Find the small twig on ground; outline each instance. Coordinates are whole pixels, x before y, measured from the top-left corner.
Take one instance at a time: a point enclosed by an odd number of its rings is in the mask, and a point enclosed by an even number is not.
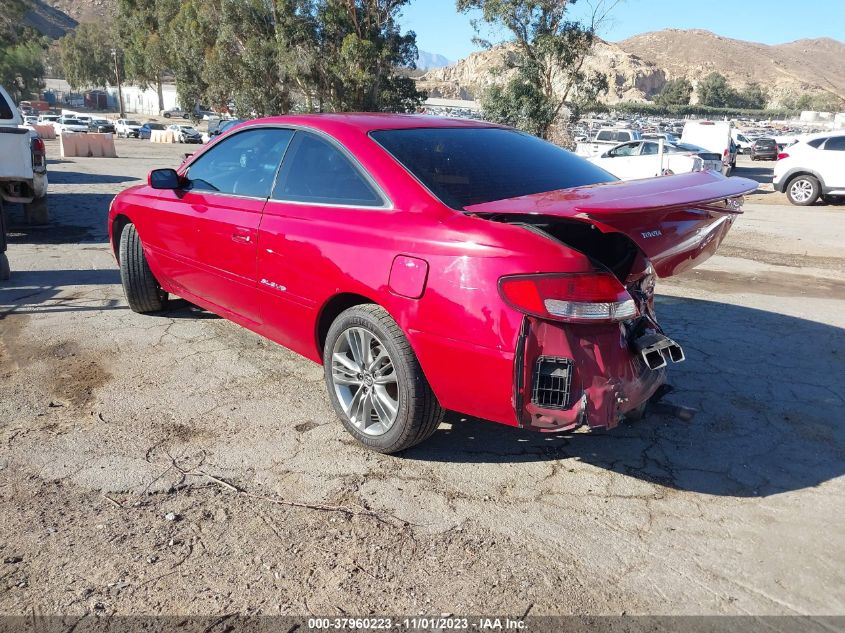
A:
[[[202,476],[215,483],[237,494],[254,499],[285,506],[304,508],[329,512],[335,512],[350,515],[368,516],[384,523],[390,523],[385,518],[385,516],[403,525],[408,525],[408,522],[392,515],[383,515],[372,510],[362,507],[358,509],[348,506],[301,502],[255,494],[247,491],[224,480],[202,471],[189,471],[180,469],[183,475]]]
[[[125,509],[125,507],[119,502],[113,498],[106,494],[104,494],[103,497],[114,505],[118,508],[121,509]]]

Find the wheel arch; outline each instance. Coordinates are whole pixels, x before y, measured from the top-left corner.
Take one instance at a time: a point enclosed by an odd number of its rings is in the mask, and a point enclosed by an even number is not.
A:
[[[370,304],[378,305],[386,310],[387,308],[372,298],[358,293],[348,292],[343,292],[334,295],[325,302],[319,312],[316,322],[315,334],[316,356],[322,359],[324,346],[329,329],[337,317],[344,311],[354,306]]]
[[[114,256],[118,264],[120,263],[119,254],[120,237],[124,229],[127,225],[132,223],[131,219],[127,216],[121,213],[116,215],[111,224],[111,244]]]
[[[811,176],[817,180],[822,189],[826,186],[823,177],[815,171],[811,169],[796,167],[786,173],[782,181],[783,185],[782,192],[786,192],[788,188],[794,179],[801,176]]]

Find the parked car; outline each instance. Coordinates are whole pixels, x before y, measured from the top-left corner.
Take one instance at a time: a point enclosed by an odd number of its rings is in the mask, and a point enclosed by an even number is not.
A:
[[[776,191],[785,192],[790,202],[795,205],[806,206],[815,203],[820,197],[827,202],[838,203],[845,194],[845,131],[812,134],[802,138],[779,154],[773,170],[773,184]]]
[[[208,130],[203,141],[206,142],[227,131],[240,123],[244,122],[249,119],[216,119],[209,122]]]
[[[48,114],[42,114],[38,116],[37,124],[42,125],[52,125],[60,119],[60,115]]]
[[[662,139],[669,143],[680,143],[680,138],[675,135],[671,133],[665,132],[653,132],[651,133],[646,133],[641,136],[643,139],[652,140],[657,140]]]
[[[61,116],[53,125],[57,134],[66,133],[86,133],[88,130],[88,125],[79,119],[67,116]]]
[[[116,121],[115,126],[117,136],[125,138],[133,137],[138,138],[140,133],[141,123],[136,120],[130,119],[125,119],[121,118]]]
[[[23,120],[13,101],[4,88],[0,86],[0,171],[0,280],[7,280],[10,276],[9,262],[6,254],[7,246],[3,204],[24,204],[25,220],[30,223],[43,224],[48,222],[47,191],[48,183],[46,158],[44,141],[32,130],[22,126]]]
[[[736,165],[737,148],[731,137],[731,122],[717,121],[688,121],[684,126],[681,138],[682,142],[702,147],[711,152],[717,153],[722,157],[723,173],[727,176]]]
[[[585,142],[577,143],[575,153],[580,156],[585,157],[597,156],[617,145],[621,143],[637,140],[642,138],[639,132],[635,130],[626,128],[603,128],[598,131],[593,139]]]
[[[145,122],[139,129],[138,138],[150,140],[151,136],[151,132],[154,130],[166,130],[165,125],[155,122]]]
[[[618,178],[628,180],[707,170],[721,170],[721,156],[698,147],[679,143],[664,143],[662,161],[659,152],[659,142],[653,139],[620,144],[598,157],[589,158],[589,161],[601,167]]]
[[[94,118],[89,122],[88,128],[90,132],[103,133],[115,133],[115,126],[110,120],[98,118]]]
[[[29,126],[33,126],[38,124],[38,115],[24,115],[23,118],[23,124]]]
[[[182,143],[202,143],[202,137],[199,131],[192,126],[186,125],[171,124],[165,129],[172,131],[177,142]]]
[[[181,118],[187,118],[189,111],[177,107],[166,110],[161,111],[160,115],[166,118],[176,117]]]
[[[750,157],[752,161],[761,160],[776,160],[779,152],[778,146],[775,140],[772,138],[761,137],[756,139],[752,144],[750,150]]]
[[[684,360],[682,349],[657,324],[652,298],[655,279],[686,271],[716,252],[741,205],[739,196],[756,188],[754,181],[704,172],[622,183],[595,165],[531,135],[478,121],[407,115],[320,114],[262,119],[247,123],[194,153],[177,169],[152,170],[146,183],[118,193],[109,211],[108,230],[130,308],[141,313],[161,311],[172,293],[226,317],[322,364],[329,397],[345,428],[361,443],[381,452],[396,452],[423,441],[437,429],[444,409],[534,430],[572,429],[583,423],[600,428],[614,427],[626,416],[637,417],[666,380],[666,362]]]

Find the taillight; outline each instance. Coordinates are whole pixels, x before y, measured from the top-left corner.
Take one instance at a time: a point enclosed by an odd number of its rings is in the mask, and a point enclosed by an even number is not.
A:
[[[586,323],[622,321],[636,316],[638,312],[635,302],[619,281],[609,273],[593,272],[591,273],[520,275],[502,277],[499,282],[500,294],[509,305],[520,312],[548,319]]]
[[[35,137],[31,139],[31,149],[32,167],[35,169],[41,169],[46,167],[46,151],[44,141],[39,137]]]
[[[789,157],[789,154],[784,152],[778,153],[777,160],[785,159]]]

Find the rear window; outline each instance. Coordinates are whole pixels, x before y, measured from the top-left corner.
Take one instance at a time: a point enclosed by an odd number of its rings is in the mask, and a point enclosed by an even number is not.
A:
[[[757,146],[762,147],[772,147],[776,145],[775,141],[772,139],[758,139],[755,143]]]
[[[591,163],[552,144],[515,130],[494,128],[424,128],[373,131],[370,136],[398,160],[403,166],[445,204],[455,209],[477,204],[544,192],[616,180],[613,176]]]
[[[807,141],[807,144],[815,148],[819,148],[823,142],[827,140],[827,137],[821,137],[823,138],[818,138]]]
[[[841,151],[845,151],[845,136],[836,136],[828,139],[824,147],[825,150]]]

